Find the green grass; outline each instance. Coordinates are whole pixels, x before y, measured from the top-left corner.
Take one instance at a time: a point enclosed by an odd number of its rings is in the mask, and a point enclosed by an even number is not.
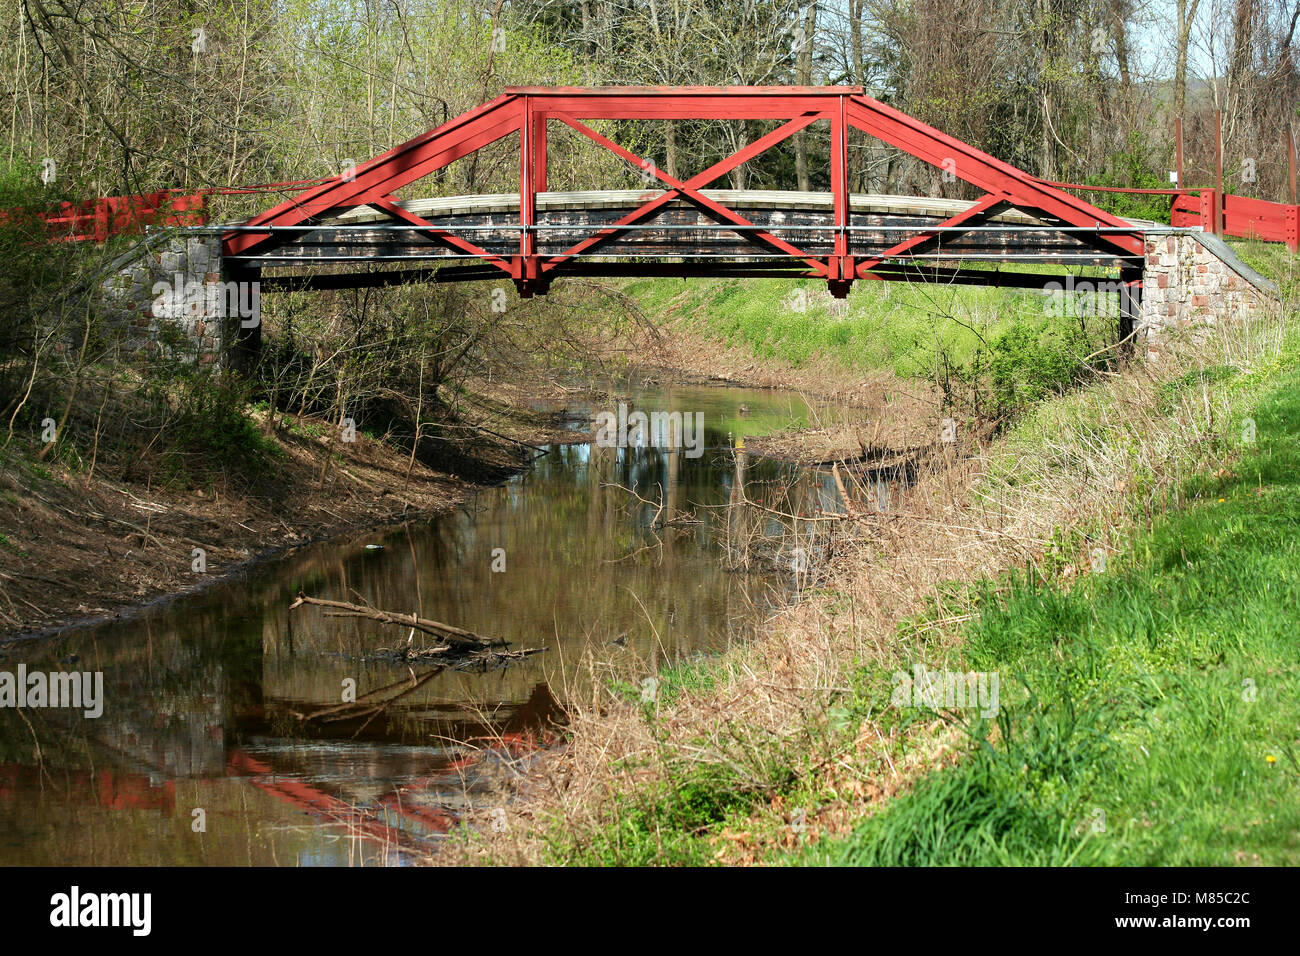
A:
[[[289,431],[294,434],[313,439],[318,439],[326,435],[330,430],[328,425],[322,421],[304,420],[300,421],[295,419],[289,421]]]
[[[715,850],[706,838],[728,822],[741,820],[760,798],[759,794],[738,789],[729,774],[719,766],[704,766],[673,781],[672,785],[626,797],[613,822],[590,833],[580,842],[571,840],[566,827],[553,828],[554,841],[549,848],[552,861],[566,865],[593,866],[700,865],[708,864]]]
[[[681,309],[699,329],[732,345],[747,347],[758,358],[783,360],[798,367],[817,357],[859,370],[888,370],[905,379],[931,376],[941,360],[957,366],[969,364],[978,351],[1015,326],[1027,328],[1036,338],[1079,328],[1077,317],[1051,315],[1046,295],[1026,290],[886,282],[858,282],[840,311],[826,295],[824,284],[813,280],[703,280],[687,283],[668,279],[637,281],[624,288],[648,314],[661,315]],[[1112,331],[1113,319],[1088,319],[1089,331],[1103,338]]]
[[[1236,239],[1228,241],[1241,260],[1261,274],[1278,284],[1286,299],[1294,300],[1297,291],[1300,287],[1300,257],[1290,252],[1283,244],[1250,240]]]
[[[703,693],[713,689],[725,682],[727,664],[715,657],[701,655],[690,659],[665,664],[660,670],[658,676],[657,695],[661,706],[670,706],[685,692]]]
[[[825,841],[794,856],[794,862],[875,865],[1111,864],[1170,865],[1294,864],[1300,861],[1300,543],[1300,376],[1292,365],[1252,409],[1258,436],[1229,474],[1196,477],[1182,490],[1185,504],[1136,537],[1127,555],[1068,590],[1039,580],[1019,578],[997,592],[990,584],[979,595],[977,616],[965,627],[962,669],[999,673],[1003,697],[995,722],[970,724],[971,749],[956,767],[933,773],[844,838]]]

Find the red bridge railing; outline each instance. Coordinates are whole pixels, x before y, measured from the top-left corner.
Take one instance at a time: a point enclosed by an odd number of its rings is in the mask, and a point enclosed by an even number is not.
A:
[[[140,232],[147,225],[176,226],[194,226],[207,225],[204,193],[179,194],[174,190],[162,190],[148,195],[103,197],[78,203],[63,202],[57,209],[39,216],[48,225],[51,241],[84,241],[103,242],[112,236]]]
[[[1300,205],[1273,202],[1231,194],[1221,194],[1213,188],[1156,189],[1097,186],[1039,180],[1045,184],[1065,189],[1147,195],[1167,195],[1173,197],[1169,223],[1176,228],[1202,228],[1208,232],[1242,238],[1285,243],[1291,252],[1300,251]]]
[[[1300,205],[1278,203],[1230,194],[1222,195],[1219,212],[1221,224],[1215,229],[1215,204],[1219,197],[1214,189],[1203,190],[1200,196],[1179,196],[1172,208],[1171,225],[1178,227],[1203,227],[1206,231],[1217,232],[1230,236],[1285,243],[1291,252],[1300,251]]]

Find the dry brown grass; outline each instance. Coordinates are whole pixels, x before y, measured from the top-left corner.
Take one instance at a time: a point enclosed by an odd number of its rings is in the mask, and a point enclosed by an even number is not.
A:
[[[611,826],[633,792],[670,786],[693,768],[712,767],[760,797],[748,823],[714,836],[717,861],[731,863],[762,862],[765,848],[791,844],[790,807],[782,792],[817,793],[818,810],[808,813],[808,839],[848,827],[917,776],[959,756],[959,732],[939,720],[893,736],[870,716],[849,732],[836,731],[830,712],[833,695],[850,687],[856,670],[874,664],[887,670],[906,667],[920,639],[900,640],[899,624],[941,598],[950,582],[971,582],[1031,564],[1049,575],[1087,574],[1091,550],[1119,548],[1135,522],[1166,507],[1186,476],[1228,461],[1238,425],[1233,418],[1233,391],[1204,383],[1169,387],[1195,370],[1230,365],[1246,374],[1270,361],[1280,348],[1284,325],[1274,313],[1238,323],[1200,328],[1166,342],[1161,355],[1041,407],[1006,436],[950,465],[937,456],[908,494],[898,514],[866,513],[838,524],[835,557],[814,595],[775,614],[756,641],[733,649],[716,663],[717,683],[706,690],[685,690],[648,720],[644,708],[610,692],[608,679],[567,690],[568,743],[550,759],[533,764],[524,796],[503,793],[508,825],[465,842],[450,841],[436,863],[544,863],[554,841],[579,847]],[[937,667],[955,647],[965,615],[938,613],[922,629],[927,662]],[[592,674],[638,681],[647,671],[615,674],[608,665],[592,667]]]

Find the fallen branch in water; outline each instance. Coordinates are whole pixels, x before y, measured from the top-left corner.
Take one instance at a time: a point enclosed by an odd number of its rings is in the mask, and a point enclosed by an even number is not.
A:
[[[332,616],[360,617],[378,621],[383,623],[412,628],[439,638],[462,649],[480,649],[509,646],[505,640],[488,638],[470,631],[432,620],[420,618],[414,613],[407,615],[350,603],[309,597],[300,593],[288,609],[292,611],[304,605],[311,605],[334,609],[340,613]]]
[[[435,647],[380,648],[366,659],[405,664],[445,661],[454,669],[461,670],[485,669],[492,667],[504,666],[510,662],[524,659],[546,649],[538,648],[516,650],[481,649],[459,654],[449,660],[445,655],[450,649],[449,645],[440,645]]]
[[[840,476],[838,462],[832,466],[832,475],[837,489],[840,495],[845,509],[846,515],[853,515],[855,508],[853,503],[849,496],[844,484]]]
[[[325,607],[324,617],[363,618],[412,629],[405,646],[398,648],[381,648],[369,659],[409,665],[423,663],[439,664],[459,670],[481,670],[502,667],[540,652],[546,648],[507,650],[509,642],[482,636],[470,631],[418,616],[384,611],[367,605],[313,598],[300,593],[289,609],[294,610],[305,605]],[[416,630],[437,637],[442,643],[430,646],[412,646],[411,641]],[[330,710],[317,712],[306,719],[322,719]],[[358,594],[360,600],[366,599]]]

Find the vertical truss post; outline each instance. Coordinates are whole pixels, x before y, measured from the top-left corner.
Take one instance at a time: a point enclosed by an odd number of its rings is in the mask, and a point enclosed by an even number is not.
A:
[[[539,112],[534,115],[533,142],[533,151],[535,159],[534,172],[534,187],[536,192],[548,192],[548,146],[547,131],[548,117],[545,112]]]
[[[837,107],[831,118],[831,183],[833,199],[834,231],[833,251],[828,262],[828,288],[835,298],[846,298],[855,273],[850,252],[848,229],[850,210],[847,162],[847,143],[846,98],[842,95],[837,98]]]
[[[520,143],[520,237],[519,256],[515,270],[515,282],[521,298],[531,298],[537,290],[537,279],[536,236],[534,230],[536,215],[536,128],[531,96],[525,95],[522,99],[519,129]]]
[[[531,208],[534,227],[536,218],[536,193],[548,191],[548,141],[547,134],[548,114],[543,111],[534,111],[531,135],[531,152],[533,159],[533,184]],[[540,258],[537,248],[537,234],[535,228],[530,231],[530,242],[531,268],[529,276],[536,293],[544,295],[549,290],[550,280],[542,275]]]

